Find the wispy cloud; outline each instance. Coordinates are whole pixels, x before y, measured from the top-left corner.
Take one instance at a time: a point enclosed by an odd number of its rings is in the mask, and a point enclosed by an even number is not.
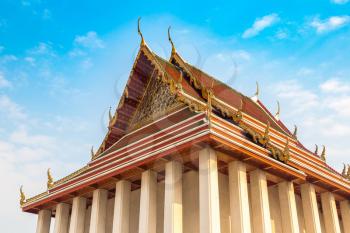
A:
[[[242,36],[244,38],[249,38],[253,37],[257,35],[262,31],[267,28],[270,27],[276,23],[280,20],[279,16],[277,14],[273,13],[262,17],[263,18],[257,18],[251,28],[249,28],[245,31],[244,32]]]
[[[52,47],[53,46],[49,43],[40,42],[37,46],[29,50],[28,53],[32,55],[43,55],[56,56],[56,54]]]
[[[99,37],[95,31],[90,31],[85,35],[76,36],[75,41],[74,39],[75,44],[80,46],[92,49],[100,48],[104,48],[105,46],[103,40],[99,38]]]
[[[345,4],[349,2],[349,0],[331,0],[332,3],[337,4],[341,4],[339,5]]]
[[[320,85],[320,89],[325,92],[332,93],[346,93],[346,92],[350,93],[350,83],[346,83],[339,81],[341,80],[335,79],[329,79]]]
[[[3,88],[11,87],[12,86],[10,81],[9,81],[5,78],[4,74],[0,72],[0,89]]]
[[[333,16],[322,20],[317,17],[316,17],[310,22],[310,26],[314,28],[318,34],[320,34],[335,30],[345,26],[345,25],[349,24],[350,20],[350,16],[346,15],[342,15],[344,16]]]
[[[26,115],[20,106],[18,105],[13,101],[6,95],[0,95],[0,111],[2,116],[6,116],[13,120],[18,120],[25,119],[26,117]]]

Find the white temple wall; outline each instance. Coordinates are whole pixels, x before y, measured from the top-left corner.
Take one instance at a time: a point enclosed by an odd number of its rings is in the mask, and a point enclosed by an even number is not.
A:
[[[157,207],[157,223],[156,232],[159,233],[163,233],[164,229],[163,224],[164,226],[164,205],[165,185],[164,181],[157,183],[157,203],[156,201]]]
[[[221,233],[230,233],[230,204],[228,176],[221,173],[220,172],[218,176],[219,184],[219,189],[220,209],[220,217]]]
[[[140,196],[140,189],[138,189],[131,192],[130,201],[130,209],[129,228],[129,233],[138,233],[139,214]]]
[[[190,171],[183,174],[183,211],[183,233],[199,233],[199,177],[197,171]]]
[[[113,222],[114,206],[114,200],[116,199],[112,198],[110,200],[109,198],[107,202],[106,219],[106,228],[105,233],[112,233]]]
[[[298,217],[299,229],[300,233],[306,233],[305,219],[303,209],[302,203],[301,196],[297,194],[295,194],[296,204]]]
[[[272,233],[282,233],[282,222],[281,217],[280,206],[279,195],[277,186],[270,186],[268,189],[269,201],[270,213],[271,219],[271,223]]]

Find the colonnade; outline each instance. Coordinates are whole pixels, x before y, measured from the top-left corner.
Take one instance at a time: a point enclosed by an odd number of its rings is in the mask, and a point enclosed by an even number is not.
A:
[[[165,181],[157,182],[157,174],[151,170],[143,171],[141,179],[141,189],[131,190],[131,182],[124,180],[117,181],[115,185],[115,197],[109,199],[107,190],[99,189],[93,190],[92,205],[87,206],[87,199],[83,197],[74,197],[72,204],[60,203],[56,205],[53,233],[350,233],[350,201],[346,200],[339,202],[340,212],[339,214],[334,196],[331,192],[325,192],[321,194],[321,204],[318,203],[315,188],[313,184],[306,183],[300,186],[300,195],[295,192],[293,183],[289,181],[283,181],[269,187],[265,171],[258,169],[249,172],[247,177],[246,164],[241,161],[234,161],[228,164],[228,176],[218,172],[217,155],[212,148],[204,148],[199,153],[199,170],[183,173],[182,163],[174,161],[168,162],[165,167]],[[49,233],[52,213],[47,209],[43,209],[38,212],[37,233]]]

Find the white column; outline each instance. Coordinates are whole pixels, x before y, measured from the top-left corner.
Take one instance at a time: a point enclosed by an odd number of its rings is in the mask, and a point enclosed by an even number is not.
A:
[[[54,229],[54,233],[68,233],[69,215],[70,205],[69,205],[65,203],[59,203],[56,208],[55,224]]]
[[[229,179],[230,206],[231,220],[231,232],[240,233],[251,233],[250,218],[249,205],[248,190],[247,181],[246,166],[243,162],[235,161],[230,163],[228,167]]]
[[[70,225],[69,229],[69,233],[84,233],[85,218],[86,212],[86,198],[82,197],[75,197],[73,200],[72,210],[71,217]]]
[[[281,212],[283,233],[299,233],[298,212],[297,214],[296,202],[294,192],[294,187],[292,182],[283,182],[278,184],[279,197]]]
[[[183,174],[183,233],[199,233],[199,175],[197,171],[193,170]]]
[[[342,219],[343,227],[343,233],[350,233],[350,202],[347,200],[345,200],[340,202],[340,207]]]
[[[164,233],[182,233],[183,228],[182,227],[182,207],[183,209],[182,202],[182,166],[179,162],[171,161],[166,164],[165,171],[165,188],[164,211]]]
[[[337,211],[335,200],[333,194],[329,192],[327,192],[321,194],[321,200],[324,217],[325,226],[326,230],[326,233],[340,233],[340,229]]]
[[[307,183],[301,185],[301,192],[302,202],[305,220],[306,230],[309,233],[321,233],[321,226],[320,219],[317,202],[315,190],[314,185]]]
[[[112,232],[115,233],[128,233],[129,231],[129,219],[130,205],[131,185],[129,181],[123,180],[122,181],[118,181],[116,184],[115,197],[114,212],[113,223],[113,228]]]
[[[38,212],[38,216],[37,223],[36,233],[49,233],[50,229],[51,217],[51,210],[43,209]]]
[[[107,190],[99,189],[95,189],[93,193],[93,199],[91,213],[90,226],[89,233],[105,233],[106,217],[107,202],[108,196],[108,192]]]
[[[262,170],[258,169],[250,173],[251,198],[252,213],[253,233],[271,233],[271,226],[270,213],[268,195],[266,175]]]
[[[218,185],[218,179],[217,156],[214,150],[210,148],[205,148],[199,152],[199,171],[200,205],[200,233],[221,233],[220,222],[219,194]]]
[[[157,188],[157,174],[150,170],[149,170],[142,173],[141,186],[140,208],[139,221],[139,233],[156,233],[156,210]]]

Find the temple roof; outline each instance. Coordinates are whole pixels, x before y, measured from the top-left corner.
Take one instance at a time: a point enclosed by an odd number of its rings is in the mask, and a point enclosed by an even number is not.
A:
[[[315,180],[324,179],[326,184],[333,188],[340,188],[346,194],[350,194],[350,181],[326,164],[325,160],[316,154],[306,149],[288,129],[279,118],[275,117],[264,105],[260,100],[248,97],[186,62],[173,48],[172,55],[168,61],[154,54],[142,39],[140,49],[134,63],[124,91],[114,114],[110,114],[110,120],[107,133],[97,152],[92,154],[92,160],[81,169],[53,183],[48,192],[43,193],[27,200],[26,209],[29,210],[34,203],[56,198],[62,190],[68,189],[75,182],[89,178],[93,174],[98,174],[104,166],[117,166],[110,162],[117,164],[117,159],[126,160],[135,153],[145,153],[141,147],[135,144],[142,142],[153,150],[157,147],[158,139],[162,143],[167,143],[167,137],[178,137],[178,140],[184,140],[175,133],[174,125],[181,125],[189,132],[199,126],[197,134],[210,139],[215,138],[222,130],[218,125],[228,123],[229,133],[235,133],[239,140],[245,140],[242,149],[249,145],[267,155],[261,158],[255,157],[274,166],[279,167],[280,171],[287,171],[302,179],[309,175]],[[211,123],[206,122],[205,117],[209,122],[213,117],[213,127],[211,130]],[[78,187],[72,186],[72,192]],[[191,131],[191,138],[196,134]],[[86,185],[94,181],[86,181]],[[277,163],[269,161],[275,159]]]

